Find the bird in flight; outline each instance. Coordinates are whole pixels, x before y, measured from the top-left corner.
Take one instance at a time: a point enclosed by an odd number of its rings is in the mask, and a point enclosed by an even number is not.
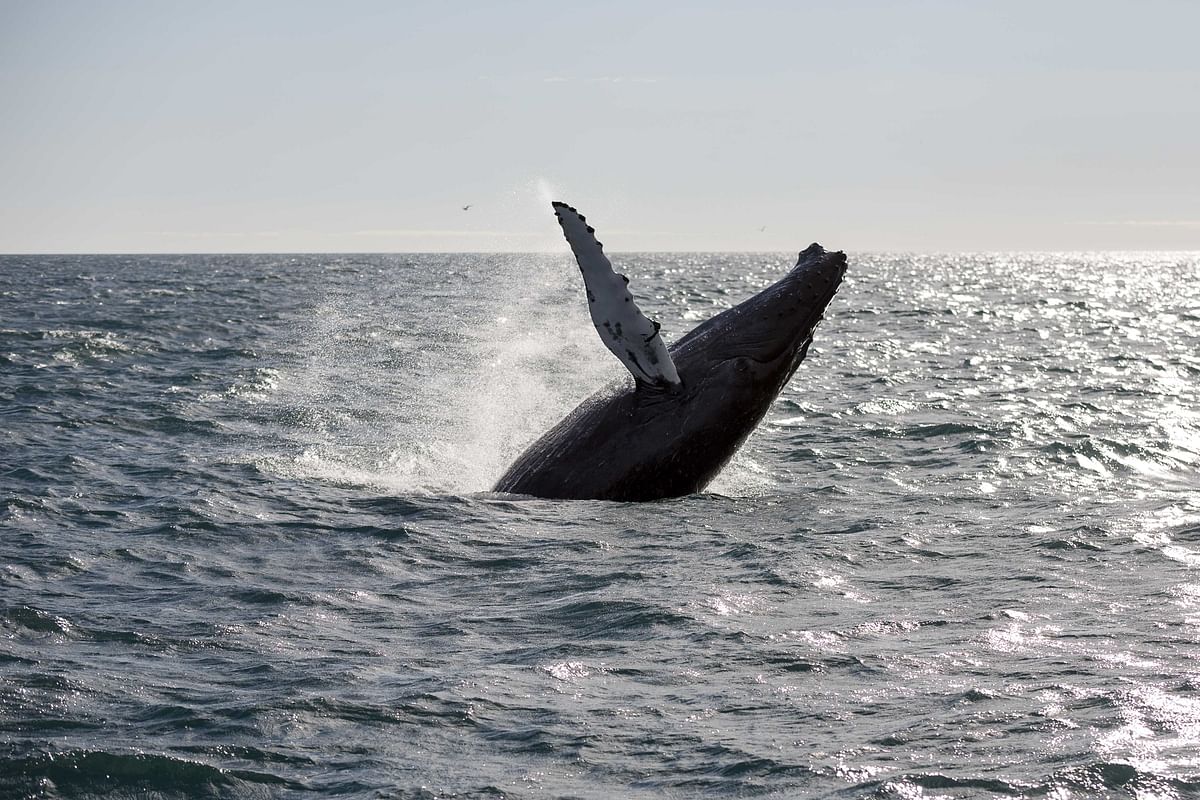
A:
[[[468,211],[472,206],[472,204],[467,204],[462,207],[463,212],[464,211]]]

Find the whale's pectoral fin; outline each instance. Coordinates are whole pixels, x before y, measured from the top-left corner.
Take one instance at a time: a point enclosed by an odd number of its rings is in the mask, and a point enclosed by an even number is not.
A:
[[[603,342],[629,370],[640,386],[679,387],[680,381],[677,370],[659,333],[660,325],[641,312],[628,289],[628,279],[614,271],[586,219],[570,206],[554,201],[553,208],[584,278],[591,318]]]

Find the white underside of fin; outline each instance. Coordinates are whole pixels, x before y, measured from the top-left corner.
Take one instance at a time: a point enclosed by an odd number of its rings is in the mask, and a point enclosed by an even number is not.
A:
[[[603,342],[628,369],[639,382],[663,386],[679,386],[680,380],[676,368],[659,333],[659,324],[645,316],[638,307],[627,287],[628,279],[623,275],[616,273],[583,216],[566,204],[554,202],[553,207],[584,278],[591,318]]]

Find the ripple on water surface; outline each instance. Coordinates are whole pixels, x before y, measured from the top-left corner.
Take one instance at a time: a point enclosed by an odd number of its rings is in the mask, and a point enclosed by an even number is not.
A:
[[[383,797],[626,797],[689,796],[1183,798],[1200,794],[1200,356],[1200,263],[1194,254],[856,256],[805,363],[736,460],[707,494],[646,505],[522,500],[487,493],[508,460],[588,393],[620,373],[591,330],[570,257],[494,256],[0,257],[0,794],[21,797]],[[672,338],[781,275],[788,256],[653,254],[620,257],[642,304]]]

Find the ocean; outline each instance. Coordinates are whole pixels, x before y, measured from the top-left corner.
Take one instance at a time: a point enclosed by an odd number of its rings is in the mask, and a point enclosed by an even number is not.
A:
[[[513,456],[591,392],[624,373],[590,327],[578,273],[568,255],[0,256],[0,798],[696,798],[1179,798],[1200,796],[1200,253],[849,254],[849,270],[805,361],[750,440],[707,493],[648,504],[547,501],[489,493]],[[668,342],[785,273],[795,254],[676,254],[614,256]]]

